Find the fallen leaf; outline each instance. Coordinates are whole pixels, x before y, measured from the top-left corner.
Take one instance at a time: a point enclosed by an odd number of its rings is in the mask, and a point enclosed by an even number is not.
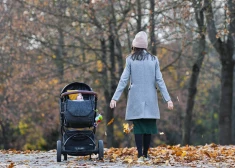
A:
[[[181,157],[185,157],[187,154],[187,152],[186,151],[182,151]]]
[[[180,150],[176,150],[175,155],[177,156],[181,156],[183,152]]]
[[[123,162],[124,163],[128,163],[129,164],[133,162],[133,159],[129,158],[125,158]]]
[[[125,132],[127,134],[131,132],[131,131],[134,127],[133,123],[130,127],[129,123],[123,123],[123,132]]]
[[[13,168],[15,166],[13,162],[11,162],[9,166],[8,164],[8,168]]]
[[[210,154],[206,151],[204,151],[204,154],[208,156],[210,158],[211,158]]]
[[[168,159],[167,161],[166,159],[165,165],[167,166],[171,166]]]
[[[114,122],[114,118],[112,118],[108,123],[107,125],[109,125],[113,123]]]
[[[116,154],[113,154],[112,157],[113,160],[117,160],[115,159],[120,155]]]

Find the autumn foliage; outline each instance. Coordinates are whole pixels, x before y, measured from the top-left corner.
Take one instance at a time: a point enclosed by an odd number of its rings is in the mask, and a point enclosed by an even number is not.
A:
[[[136,31],[145,30],[151,38],[151,29],[155,32],[153,43],[149,44],[150,49],[154,51],[159,59],[163,76],[175,106],[174,111],[168,111],[159,93],[159,105],[162,119],[157,121],[159,132],[165,132],[161,136],[157,135],[151,141],[156,146],[162,144],[176,145],[182,142],[183,123],[188,94],[187,90],[192,68],[192,64],[195,60],[197,41],[200,37],[197,30],[194,9],[194,5],[202,5],[203,3],[194,4],[190,1],[153,0],[149,1],[141,0],[123,0],[119,1],[109,0],[87,0],[83,1],[73,0],[68,1],[62,0],[45,1],[37,0],[5,0],[0,5],[1,18],[0,23],[1,27],[0,42],[0,102],[0,149],[32,150],[44,150],[55,149],[56,141],[60,138],[59,99],[60,92],[63,87],[72,82],[83,82],[91,86],[94,91],[98,93],[98,109],[104,118],[97,128],[96,132],[98,139],[104,139],[104,146],[123,147],[130,147],[135,146],[133,137],[131,138],[133,125],[124,121],[127,96],[127,89],[123,94],[115,110],[109,108],[109,104],[125,64],[125,58],[131,51],[131,43]],[[196,102],[193,111],[190,136],[192,145],[196,145],[214,143],[218,144],[220,87],[220,71],[221,67],[217,54],[211,45],[207,44],[207,52],[203,52],[206,61],[202,66],[197,87]],[[150,149],[154,164],[158,160],[162,161],[160,157],[154,158],[157,150],[164,156],[169,156],[191,160],[198,159],[201,154],[196,147],[190,152],[191,146],[186,147],[171,146]],[[127,156],[126,162],[134,162],[136,158],[128,153],[135,148],[113,148],[106,151],[106,156],[110,161]],[[215,153],[208,151],[202,155],[214,159]],[[154,16],[155,24],[154,28],[149,22],[149,18]],[[220,151],[216,157],[220,158],[222,147],[217,146]],[[117,154],[112,156],[108,152],[117,150]],[[155,8],[150,8],[150,2],[154,2]],[[163,154],[163,149],[169,152]],[[203,34],[207,34],[203,27]],[[213,149],[217,147],[206,146]]]
[[[149,149],[149,154],[151,161],[144,164],[150,165],[154,164],[155,165],[178,166],[190,166],[194,167],[198,164],[203,164],[207,165],[208,164],[216,166],[216,163],[228,163],[231,167],[235,162],[235,146],[221,146],[214,144],[210,144],[203,146],[182,146],[178,145],[174,146],[166,145],[162,145],[158,147]],[[136,148],[112,148],[105,151],[106,157],[109,161],[114,162],[120,160],[124,163],[129,164],[136,164],[137,158],[137,152]]]

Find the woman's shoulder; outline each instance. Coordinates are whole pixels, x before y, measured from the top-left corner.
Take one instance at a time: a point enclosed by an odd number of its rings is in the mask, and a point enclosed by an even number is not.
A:
[[[131,56],[131,54],[128,54],[126,57],[126,59],[129,59]]]
[[[150,56],[148,57],[153,58],[150,60],[154,61],[158,61],[158,56],[156,55],[154,55],[147,51],[144,52],[148,55]]]
[[[130,54],[126,56],[126,60],[131,60],[131,56],[133,55]]]
[[[153,57],[157,60],[158,60],[158,56],[157,55],[153,55]]]

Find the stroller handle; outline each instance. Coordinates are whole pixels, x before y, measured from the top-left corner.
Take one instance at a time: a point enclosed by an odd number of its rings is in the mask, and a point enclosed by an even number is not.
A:
[[[70,94],[80,93],[83,94],[95,95],[96,99],[97,97],[97,93],[92,91],[78,90],[74,90],[76,91],[66,92],[62,93],[60,96],[61,98]]]

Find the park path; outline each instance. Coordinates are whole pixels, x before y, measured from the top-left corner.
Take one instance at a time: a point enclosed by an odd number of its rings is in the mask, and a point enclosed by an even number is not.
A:
[[[230,168],[235,167],[235,163],[233,161],[235,153],[233,149],[231,152],[231,157],[229,157],[220,162],[215,162],[211,159],[205,155],[201,160],[196,160],[191,162],[187,162],[187,160],[183,160],[182,156],[178,157],[182,159],[180,161],[176,161],[177,158],[173,155],[168,155],[169,160],[164,160],[164,157],[160,156],[151,162],[149,163],[140,163],[142,164],[137,163],[135,158],[129,159],[130,155],[123,155],[122,157],[115,157],[116,153],[111,153],[116,151],[113,149],[105,149],[104,161],[99,161],[96,155],[92,155],[92,159],[90,161],[89,156],[68,156],[68,160],[64,161],[62,155],[62,162],[56,162],[56,150],[44,151],[33,151],[25,150],[27,151],[7,150],[0,150],[0,168],[61,168],[156,168],[154,167],[163,168],[171,168],[175,167],[184,168],[198,167],[203,168]],[[131,148],[126,148],[129,150],[122,149],[122,151],[134,150]],[[163,160],[159,160],[161,157]],[[114,157],[116,159],[112,158],[110,157]],[[131,163],[127,162],[131,161]]]
[[[90,160],[88,156],[68,156],[68,160],[64,161],[62,155],[62,162],[57,162],[56,159],[56,150],[44,151],[15,151],[17,150],[6,151],[2,150],[1,152],[0,150],[0,168],[44,168],[42,167],[51,168],[75,168],[73,167],[80,168],[112,168],[118,168],[123,167],[121,168],[130,167],[143,167],[143,165],[139,164],[133,165],[131,166],[127,164],[123,164],[121,160],[120,161],[110,162],[108,160],[104,159],[103,161],[99,161],[96,155],[92,155],[92,159]],[[154,167],[156,166],[146,165],[144,167]]]

